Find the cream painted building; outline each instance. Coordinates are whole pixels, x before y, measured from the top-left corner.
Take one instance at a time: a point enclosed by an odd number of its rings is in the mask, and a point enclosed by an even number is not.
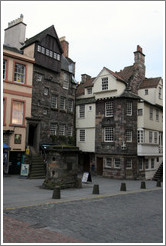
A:
[[[145,179],[152,179],[155,173],[163,161],[163,82],[161,78],[152,78],[150,79],[145,79],[140,86],[140,89],[138,90],[138,94],[142,99],[138,104],[138,140],[137,151],[139,159],[139,170],[145,172]]]

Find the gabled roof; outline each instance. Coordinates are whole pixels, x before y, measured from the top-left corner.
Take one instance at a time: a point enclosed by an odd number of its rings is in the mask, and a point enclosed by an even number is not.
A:
[[[142,82],[139,87],[139,89],[150,88],[156,88],[158,86],[159,82],[161,79],[161,77],[157,77],[155,78],[145,78]]]
[[[21,46],[21,49],[23,49],[36,42],[40,42],[46,35],[49,35],[55,38],[56,40],[57,38],[57,43],[62,54],[63,52],[63,51],[58,37],[56,31],[54,27],[54,25],[51,26],[39,33],[29,39],[26,40],[22,48]]]
[[[105,67],[104,67],[107,71],[117,79],[123,82],[125,82],[125,81],[121,76],[116,73]]]

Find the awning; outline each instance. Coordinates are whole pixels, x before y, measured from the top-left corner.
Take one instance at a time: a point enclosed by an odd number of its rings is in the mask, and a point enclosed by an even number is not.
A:
[[[10,148],[7,144],[3,143],[3,149],[10,149]]]

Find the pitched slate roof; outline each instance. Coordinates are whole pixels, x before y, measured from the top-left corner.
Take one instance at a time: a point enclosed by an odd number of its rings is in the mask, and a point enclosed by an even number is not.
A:
[[[83,83],[81,82],[78,86],[76,92],[76,96],[84,95],[84,88],[90,87],[93,86],[93,82],[96,77],[92,78],[90,78],[90,79]]]
[[[147,78],[143,80],[139,87],[139,89],[150,88],[156,88],[157,87],[159,82],[161,79],[161,77],[157,77],[155,78]]]
[[[116,74],[123,78],[126,82],[130,79],[133,74],[134,70],[134,66],[133,65],[131,66],[124,67],[124,69],[118,72],[116,72]]]
[[[118,74],[105,67],[104,67],[107,71],[117,79],[123,82],[125,82],[125,80]]]
[[[26,47],[27,47],[32,44],[38,41],[40,41],[48,34],[52,36],[57,39],[57,43],[61,52],[62,53],[63,53],[63,49],[62,48],[58,37],[56,31],[54,27],[54,25],[52,25],[41,32],[37,34],[29,39],[26,40],[22,48],[21,46],[21,49],[24,49]]]

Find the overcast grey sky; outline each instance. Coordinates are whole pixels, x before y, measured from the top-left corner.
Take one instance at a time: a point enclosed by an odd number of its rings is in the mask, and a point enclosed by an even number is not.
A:
[[[163,71],[165,36],[165,1],[1,1],[1,37],[4,38],[4,29],[7,28],[9,22],[20,17],[20,13],[24,15],[24,23],[27,24],[26,33],[26,38],[30,38],[50,26],[54,25],[59,38],[65,35],[69,45],[69,57],[76,62],[76,80],[81,81],[81,74],[86,73],[93,77],[97,76],[104,66],[115,72],[134,63],[134,56],[133,52],[136,51],[137,44],[141,46],[145,55],[146,73],[146,77],[153,77],[164,76]]]

